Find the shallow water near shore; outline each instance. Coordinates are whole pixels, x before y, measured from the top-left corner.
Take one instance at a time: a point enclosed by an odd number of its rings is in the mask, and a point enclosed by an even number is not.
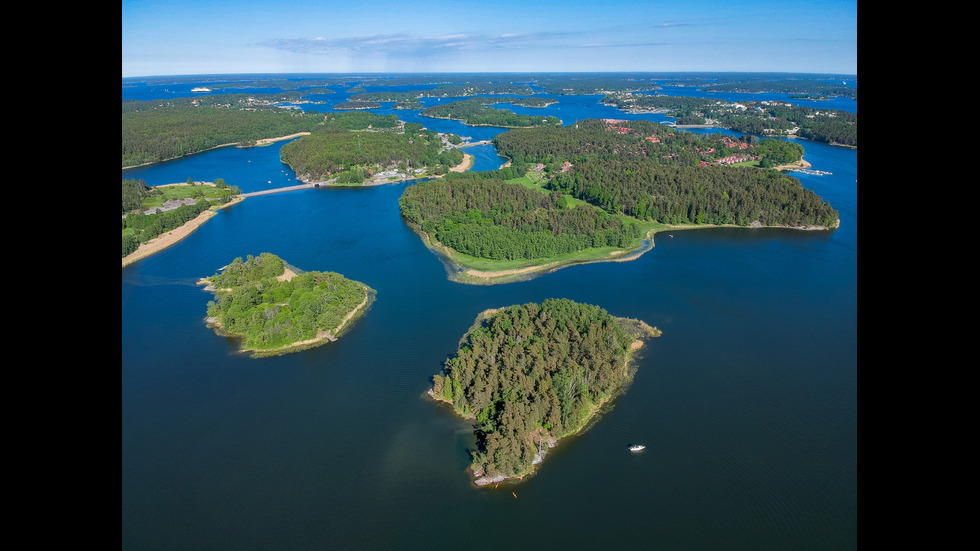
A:
[[[801,141],[814,168],[834,174],[796,176],[842,213],[837,231],[808,232],[780,229],[699,229],[656,235],[654,248],[634,261],[577,265],[527,281],[493,286],[468,286],[449,281],[443,264],[401,220],[397,200],[411,181],[363,188],[319,188],[251,198],[222,211],[184,241],[122,270],[122,549],[497,549],[501,544],[552,548],[635,546],[676,550],[737,549],[841,550],[857,548],[857,151]],[[562,441],[527,480],[498,488],[476,488],[467,473],[471,427],[425,396],[431,379],[482,310],[555,297],[600,305],[614,315],[642,320],[664,332],[640,349],[633,383],[586,433]],[[299,269],[336,271],[370,286],[378,293],[366,314],[336,342],[296,354],[256,359],[237,352],[238,343],[208,330],[203,320],[210,294],[194,284],[239,256],[271,252]],[[228,148],[122,173],[155,184],[220,178],[249,192],[297,183],[278,158],[280,143],[253,149]],[[567,124],[605,110],[591,98],[567,98],[534,114],[558,114]],[[494,170],[502,161],[490,145],[468,149],[478,159],[474,170]],[[457,123],[424,119],[426,126],[443,132]],[[476,141],[501,130],[465,129]],[[626,450],[634,442],[648,446],[641,454]],[[560,523],[573,516],[587,524]]]

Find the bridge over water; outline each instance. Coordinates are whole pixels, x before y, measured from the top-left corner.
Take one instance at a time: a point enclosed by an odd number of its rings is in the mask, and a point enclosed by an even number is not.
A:
[[[239,194],[239,197],[245,198],[255,196],[278,193],[297,190],[314,188],[320,186],[320,183],[306,183],[308,184],[303,184],[278,188]]]
[[[263,195],[320,187],[320,183],[306,183],[308,184],[303,184],[253,192],[239,194],[239,197],[244,198]],[[467,142],[454,146],[459,149],[474,146],[491,144],[493,140],[481,140],[483,141]]]

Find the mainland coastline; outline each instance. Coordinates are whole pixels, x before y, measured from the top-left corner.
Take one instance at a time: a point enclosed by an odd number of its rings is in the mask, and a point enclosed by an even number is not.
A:
[[[230,207],[245,200],[245,196],[239,195],[232,198],[228,203],[210,208],[202,212],[195,218],[172,230],[155,237],[140,245],[137,250],[122,258],[122,268],[148,257],[169,247],[179,242],[190,235],[214,216],[218,210]],[[462,163],[448,169],[452,172],[466,172],[474,166],[475,156],[464,152]],[[398,183],[419,178],[406,175],[396,179],[386,179],[376,178],[361,185],[370,186]],[[265,146],[276,142],[288,140],[309,134],[309,132],[303,132],[284,136],[258,140],[255,146]],[[351,187],[336,184],[331,181],[306,181],[301,178],[296,178],[307,184],[343,187]],[[443,175],[423,176],[439,179]],[[219,147],[231,146],[237,144],[227,144]]]
[[[195,218],[172,230],[157,236],[140,245],[137,250],[122,258],[122,268],[127,266],[163,250],[179,242],[190,235],[197,229],[217,214],[218,210],[230,207],[243,201],[245,197],[235,196],[229,202],[222,205],[212,207],[202,212]]]

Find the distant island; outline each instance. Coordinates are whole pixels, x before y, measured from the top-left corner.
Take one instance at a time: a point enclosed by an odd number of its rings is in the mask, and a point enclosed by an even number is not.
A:
[[[782,101],[745,101],[735,102],[706,98],[624,93],[605,95],[602,102],[630,113],[662,113],[676,118],[676,126],[719,127],[769,137],[798,137],[840,146],[857,147],[857,114],[847,111],[796,106]]]
[[[445,362],[442,373],[435,375],[428,393],[435,400],[449,404],[457,415],[474,422],[476,448],[471,451],[472,462],[470,468],[476,486],[484,486],[527,477],[561,439],[587,430],[596,413],[622,393],[631,383],[636,368],[631,361],[645,338],[660,336],[661,332],[641,321],[612,316],[602,308],[565,299],[548,299],[539,304],[530,303],[482,312],[461,339],[456,353]]]
[[[515,128],[548,125],[557,125],[561,122],[557,117],[545,116],[519,115],[510,110],[491,107],[492,104],[514,101],[518,102],[519,98],[484,98],[471,98],[433,106],[421,111],[420,114],[428,117],[457,120],[471,126],[490,126],[506,128]],[[536,107],[544,105],[548,102],[540,102],[527,99],[526,102]]]
[[[256,257],[250,255],[244,260],[238,257],[217,273],[198,282],[215,295],[215,300],[208,302],[206,323],[218,333],[240,337],[242,349],[257,357],[275,355],[309,349],[336,340],[362,316],[375,298],[376,292],[363,283],[348,279],[338,273],[317,271],[303,272],[288,267],[282,259],[270,253],[263,253]]]

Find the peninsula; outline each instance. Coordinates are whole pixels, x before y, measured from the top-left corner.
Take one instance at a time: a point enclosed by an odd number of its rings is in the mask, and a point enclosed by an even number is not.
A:
[[[263,253],[256,257],[249,255],[244,261],[239,257],[210,277],[202,279],[198,282],[215,295],[215,300],[208,302],[206,323],[217,332],[242,338],[241,348],[256,357],[275,355],[309,349],[335,340],[363,315],[375,298],[376,292],[365,284],[348,279],[337,273],[316,271],[302,272],[289,266],[279,257],[270,253]]]
[[[548,450],[564,438],[587,430],[598,412],[627,389],[636,370],[631,360],[646,338],[661,336],[661,331],[641,321],[612,316],[602,308],[565,299],[548,299],[539,304],[531,303],[484,311],[460,340],[457,352],[445,362],[442,373],[435,375],[428,394],[435,400],[449,404],[457,415],[474,422],[476,448],[471,451],[472,462],[469,468],[476,485],[481,486],[526,478],[542,462]]]
[[[499,154],[511,159],[510,166],[496,171],[450,175],[438,181],[423,182],[405,189],[399,203],[403,219],[446,264],[449,278],[462,283],[493,284],[525,279],[579,263],[633,260],[649,250],[658,231],[701,227],[786,227],[807,230],[828,230],[840,224],[838,212],[797,180],[778,171],[776,167],[802,165],[803,147],[783,140],[696,135],[648,121],[619,121],[588,119],[569,126],[514,129],[496,136],[494,142]]]
[[[185,183],[176,183],[150,187],[142,180],[130,179],[122,181],[122,267],[165,249],[189,235],[213,216],[219,210],[240,202],[243,198],[236,186],[229,186],[220,178],[213,182],[189,180]]]

